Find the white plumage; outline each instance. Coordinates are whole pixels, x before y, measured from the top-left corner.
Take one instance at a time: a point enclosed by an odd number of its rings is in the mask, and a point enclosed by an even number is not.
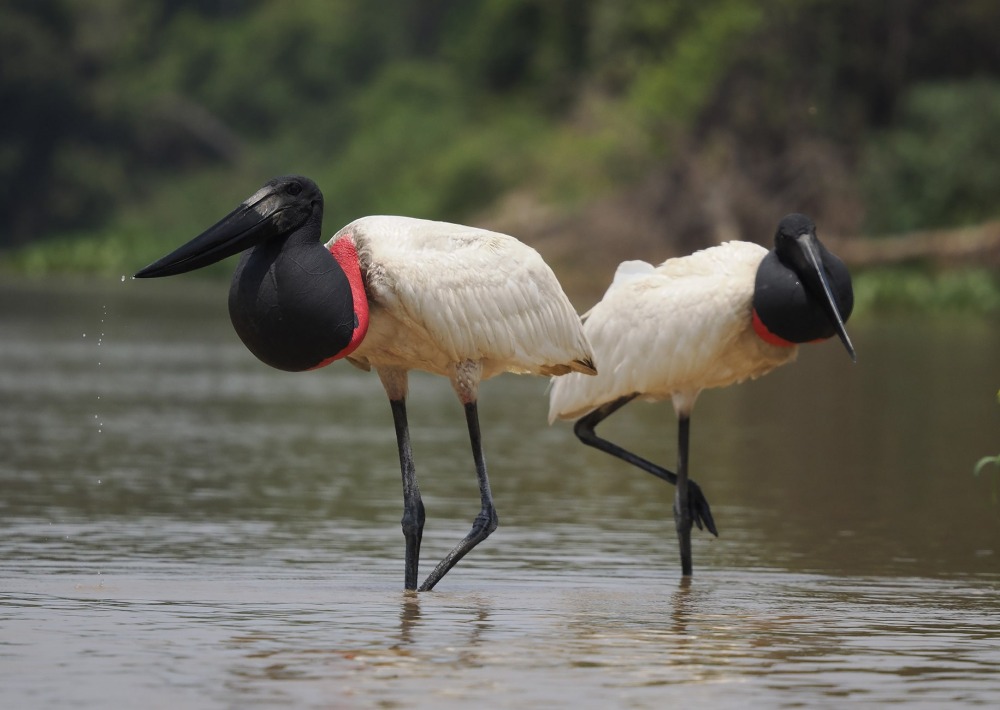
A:
[[[591,349],[581,330],[580,320],[550,268],[535,250],[507,235],[461,225],[395,216],[366,216],[343,227],[327,245],[345,237],[355,244],[370,303],[370,325],[365,339],[349,359],[362,367],[418,369],[451,377],[455,364],[467,361],[481,362],[483,380],[505,371],[553,376],[573,371],[593,374]]]
[[[465,410],[483,505],[469,534],[437,565],[419,589],[430,590],[454,565],[498,526],[481,445],[477,408],[479,382],[504,371],[555,376],[571,372],[594,375],[593,357],[580,320],[553,273],[535,250],[504,234],[459,225],[403,217],[373,216],[356,220],[339,231],[327,244],[328,250],[345,238],[355,247],[369,307],[368,332],[348,360],[363,369],[375,368],[390,400],[397,432],[404,492],[403,530],[407,545],[406,588],[415,588],[424,512],[414,470],[405,411],[408,371],[415,368],[448,377]]]
[[[592,378],[571,374],[554,380],[551,389],[549,419],[575,419],[610,401],[635,393],[651,401],[671,398],[678,413],[689,414],[701,389],[722,387],[764,374],[796,357],[798,347],[782,347],[765,343],[752,331],[751,312],[756,270],[768,250],[754,243],[733,241],[679,258],[669,259],[657,267],[644,262],[623,262],[601,301],[584,318],[584,332],[593,349],[598,374]]]
[[[214,226],[137,273],[140,278],[168,276],[200,268],[242,251],[230,289],[230,316],[237,333],[253,354],[272,367],[295,372],[318,368],[344,357],[363,369],[375,369],[384,387],[392,410],[403,486],[402,529],[406,547],[404,586],[417,590],[419,559],[425,516],[414,464],[407,417],[408,372],[415,368],[448,377],[464,408],[482,504],[469,533],[439,563],[418,589],[431,590],[460,559],[492,533],[499,523],[488,480],[478,413],[479,381],[506,371],[542,375],[594,372],[593,357],[577,315],[551,270],[534,250],[506,235],[459,225],[401,217],[376,216],[359,219],[344,227],[325,245],[320,242],[324,200],[318,186],[308,178],[293,175],[274,178]]]
[[[584,444],[597,448],[676,486],[674,514],[683,576],[692,575],[691,527],[694,523],[717,535],[711,510],[700,487],[688,475],[690,416],[698,395],[704,388],[723,387],[765,374],[797,357],[797,344],[838,335],[853,360],[856,355],[843,323],[854,305],[850,276],[844,264],[820,244],[813,222],[803,214],[786,214],[777,227],[773,252],[750,242],[729,242],[654,266],[643,262],[622,263],[602,300],[584,318],[584,332],[593,347],[599,374],[589,379],[570,374],[551,383],[549,422],[558,418],[577,419],[573,431]],[[652,400],[671,399],[678,418],[677,470],[676,474],[596,434],[596,426],[637,397]]]

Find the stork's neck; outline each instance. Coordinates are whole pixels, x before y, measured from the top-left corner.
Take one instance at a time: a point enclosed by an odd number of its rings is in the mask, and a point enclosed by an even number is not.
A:
[[[752,326],[755,333],[760,339],[769,344],[781,347],[796,347],[797,343],[785,339],[768,329],[761,318],[756,308],[752,308]]]
[[[802,278],[791,268],[783,263],[774,251],[770,251],[761,262],[757,271],[752,302],[752,323],[755,333],[763,340],[771,344],[788,347],[827,339],[837,333],[822,303],[805,285]],[[838,260],[827,274],[842,312],[849,316],[853,301],[849,274]]]
[[[283,243],[289,247],[306,246],[320,243],[322,234],[323,209],[321,203],[314,208],[307,220],[284,238]]]
[[[332,252],[319,242],[319,219],[311,219],[287,237],[270,240],[243,254],[233,279],[229,302],[231,319],[238,334],[250,351],[265,363],[282,370],[299,371],[321,367],[347,355],[359,345],[367,332],[368,310],[357,255],[351,242],[347,240]]]

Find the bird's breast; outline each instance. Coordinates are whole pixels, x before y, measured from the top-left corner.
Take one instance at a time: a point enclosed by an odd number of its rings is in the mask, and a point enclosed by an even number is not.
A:
[[[811,295],[799,276],[791,269],[782,264],[773,250],[762,261],[756,273],[752,303],[754,330],[761,339],[771,344],[785,346],[817,342],[833,336],[836,331],[820,300]],[[833,281],[834,291],[842,310],[849,315],[853,299],[849,277],[846,281],[838,280]]]
[[[353,245],[336,243],[329,249],[316,242],[309,244],[264,244],[244,253],[234,275],[229,300],[231,320],[238,335],[247,347],[258,359],[275,368],[288,371],[301,371],[321,367],[352,352],[365,336],[368,324],[368,310],[357,258]]]

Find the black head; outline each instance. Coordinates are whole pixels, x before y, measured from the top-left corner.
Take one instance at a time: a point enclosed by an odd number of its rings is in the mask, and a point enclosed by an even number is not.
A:
[[[352,351],[364,336],[367,328],[367,304],[355,251],[344,255],[343,264],[320,242],[323,207],[322,193],[314,182],[298,175],[271,179],[232,212],[196,238],[135,274],[139,277],[160,277],[192,271],[244,251],[234,272],[229,299],[229,312],[235,330],[248,349],[262,361],[281,370],[300,371],[321,366]]]
[[[148,278],[174,275],[202,268],[271,239],[286,239],[312,220],[316,223],[314,238],[318,238],[323,209],[323,197],[317,185],[310,179],[299,176],[283,176],[270,180],[232,212],[194,239],[136,273],[136,278]]]
[[[789,214],[780,221],[775,236],[775,248],[763,260],[757,272],[753,302],[755,312],[769,332],[791,343],[805,343],[838,335],[853,360],[857,356],[844,326],[853,309],[853,292],[850,274],[842,261],[826,249],[818,239],[814,222],[802,214]]]

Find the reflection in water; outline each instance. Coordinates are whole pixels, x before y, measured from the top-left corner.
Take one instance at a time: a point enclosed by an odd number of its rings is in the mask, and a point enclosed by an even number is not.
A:
[[[993,399],[1000,330],[978,322],[856,323],[853,333],[865,358],[851,369],[835,347],[819,347],[765,380],[702,395],[692,465],[712,504],[722,537],[695,535],[696,577],[677,576],[670,487],[577,444],[568,426],[545,427],[545,383],[511,376],[485,383],[483,425],[502,527],[429,595],[401,592],[400,490],[390,415],[377,379],[343,366],[297,376],[274,372],[250,359],[231,333],[217,284],[138,291],[118,281],[103,290],[54,285],[0,289],[0,672],[5,705],[36,708],[81,707],[463,707],[483,703],[526,706],[655,707],[679,703],[719,707],[904,703],[928,707],[1000,704],[1000,536],[989,481],[971,476],[974,460],[997,449],[1000,414]],[[425,564],[439,558],[468,528],[468,501],[475,498],[461,413],[446,382],[413,377],[414,442],[425,503],[434,514],[424,535]],[[634,406],[608,422],[608,436],[657,460],[672,460],[673,422],[655,407]]]
[[[404,592],[400,610],[400,647],[404,647],[413,643],[413,629],[419,625],[421,617],[420,610],[420,595],[414,592]]]
[[[680,577],[678,584],[678,589],[672,594],[671,603],[672,612],[671,617],[673,621],[672,628],[673,633],[679,637],[683,637],[686,633],[687,629],[687,625],[692,613],[692,600],[691,596],[692,580],[690,576]]]

